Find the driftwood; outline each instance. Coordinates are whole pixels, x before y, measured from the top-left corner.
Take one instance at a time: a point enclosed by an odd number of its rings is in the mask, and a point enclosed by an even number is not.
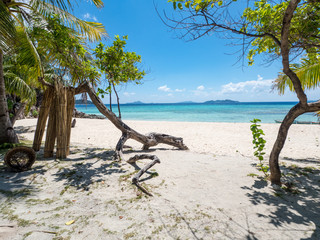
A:
[[[58,83],[54,85],[45,82],[43,78],[39,78],[40,82],[47,87],[44,98],[51,99],[48,101],[44,101],[40,112],[41,120],[39,116],[33,148],[37,151],[39,150],[44,130],[44,125],[49,114],[49,118],[44,151],[44,157],[52,157],[56,138],[57,140],[57,151],[56,156],[59,158],[65,158],[69,153],[70,132],[72,125],[72,113],[74,106],[74,95],[82,93],[88,93],[92,101],[100,112],[112,122],[122,133],[122,135],[117,143],[113,159],[119,161],[124,160],[123,153],[123,149],[127,140],[130,139],[134,139],[142,144],[142,149],[146,150],[161,143],[176,147],[181,150],[188,150],[188,147],[183,143],[183,139],[181,138],[159,133],[150,133],[146,135],[140,133],[134,130],[127,125],[111,111],[106,107],[98,96],[89,82],[85,82],[76,88],[64,87]],[[143,155],[137,155],[129,159],[127,163],[134,163],[140,159],[148,159],[153,160],[137,173],[132,180],[133,183],[144,192],[149,195],[152,195],[142,187],[139,185],[139,179],[147,170],[160,161],[158,157],[154,155],[141,154]],[[56,104],[50,104],[50,100],[55,103]]]
[[[157,156],[153,155],[142,154],[140,155],[136,155],[132,157],[127,161],[128,163],[133,164],[137,161],[141,159],[148,159],[153,160],[142,169],[133,177],[132,182],[134,184],[145,193],[150,196],[152,196],[152,194],[150,193],[139,184],[139,180],[142,175],[149,169],[155,165],[156,163],[160,163],[160,159]]]
[[[159,133],[150,133],[146,135],[140,133],[134,130],[127,125],[111,111],[105,106],[92,87],[90,83],[86,82],[80,86],[75,90],[75,94],[83,93],[84,92],[88,93],[92,101],[101,113],[109,119],[122,133],[122,135],[119,140],[116,146],[115,152],[113,158],[119,161],[124,159],[123,154],[123,150],[125,142],[129,139],[135,140],[139,142],[143,145],[142,149],[146,150],[161,143],[176,147],[181,150],[188,150],[188,147],[183,143],[183,139],[181,138]],[[133,184],[134,184],[144,192],[149,195],[152,195],[139,185],[139,179],[143,173],[144,173],[150,168],[157,163],[161,163],[158,157],[154,155],[149,155],[143,154],[141,155],[137,155],[131,158],[126,162],[130,163],[134,163],[140,159],[149,159],[153,160],[142,169],[138,173],[132,180]]]
[[[123,157],[122,150],[123,152],[123,147],[125,143],[128,139],[133,139],[139,142],[143,145],[143,150],[146,150],[161,143],[169,145],[176,147],[181,150],[188,150],[188,147],[183,143],[183,139],[176,137],[164,134],[156,133],[150,133],[147,135],[142,134],[134,130],[127,125],[112,112],[105,106],[101,100],[96,94],[90,83],[87,82],[79,87],[76,91],[76,93],[87,92],[89,95],[92,101],[101,113],[109,119],[122,133],[122,135],[117,144],[116,150],[114,156],[115,160],[121,160]]]

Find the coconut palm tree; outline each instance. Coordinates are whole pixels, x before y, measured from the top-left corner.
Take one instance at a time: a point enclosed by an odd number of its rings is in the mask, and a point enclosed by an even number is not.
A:
[[[302,60],[301,64],[296,64],[292,66],[294,71],[299,78],[300,79],[303,90],[312,90],[320,87],[320,58],[316,57],[309,59],[302,59]],[[292,82],[289,78],[288,76],[283,73],[280,73],[278,77],[274,82],[273,90],[274,89],[275,89],[282,95],[284,94],[287,87],[290,91],[294,92],[294,88]],[[320,112],[316,112],[319,118],[320,118]]]
[[[34,13],[43,18],[44,20],[54,14],[60,17],[64,24],[69,26],[79,33],[84,35],[90,40],[100,40],[101,37],[106,34],[105,30],[102,24],[98,23],[84,21],[77,18],[68,12],[73,9],[71,1],[57,0],[52,0],[48,1],[42,0],[32,0],[28,2],[21,0],[22,1],[8,0],[0,0],[0,127],[0,144],[5,143],[17,143],[18,139],[11,123],[8,112],[4,79],[3,62],[3,55],[17,51],[21,53],[21,61],[34,67],[34,74],[38,76],[43,76],[43,72],[40,59],[31,41],[28,41],[29,37],[27,33],[26,28],[32,24],[32,16]],[[91,0],[98,7],[102,7],[104,3],[100,0]]]
[[[312,60],[308,59],[302,59],[302,60],[301,64],[295,64],[293,67],[294,72],[296,73],[299,78],[301,82],[302,88],[308,90],[315,89],[320,87],[320,59],[316,59],[318,58]],[[279,94],[283,95],[287,87],[288,87],[290,91],[294,91],[294,88],[292,83],[288,76],[282,73],[280,73],[278,77],[275,81],[274,84],[274,88],[276,88],[279,92]]]

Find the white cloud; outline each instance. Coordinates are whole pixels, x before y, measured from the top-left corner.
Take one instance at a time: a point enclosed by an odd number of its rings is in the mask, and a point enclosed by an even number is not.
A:
[[[197,90],[203,91],[205,88],[203,85],[201,85],[197,87]]]
[[[256,80],[233,83],[231,82],[227,84],[222,86],[221,94],[222,93],[253,93],[270,92],[274,80],[273,79],[265,80],[259,75],[258,74],[258,79]]]
[[[166,96],[172,97],[173,95],[174,94],[170,93]]]
[[[96,22],[98,21],[96,17],[91,15],[90,13],[87,13],[83,15],[84,19],[88,20],[92,20]]]
[[[175,89],[175,92],[182,92],[186,91],[186,89]]]
[[[166,86],[168,85],[166,85],[158,87],[159,92],[160,91],[169,92],[172,90]]]
[[[123,95],[128,96],[132,96],[136,94],[133,92],[124,92]]]

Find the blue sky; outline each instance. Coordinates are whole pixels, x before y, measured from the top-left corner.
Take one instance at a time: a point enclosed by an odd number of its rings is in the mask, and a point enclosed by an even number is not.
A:
[[[97,9],[92,3],[80,4],[74,13],[80,18],[91,21],[97,21],[103,23],[109,35],[109,39],[103,42],[111,45],[115,35],[128,35],[127,50],[137,52],[142,58],[142,67],[147,73],[142,85],[129,84],[118,88],[121,104],[135,101],[165,103],[188,101],[201,102],[210,100],[229,99],[248,102],[263,101],[297,101],[295,94],[288,92],[283,96],[279,96],[276,92],[271,92],[272,82],[281,70],[281,62],[277,61],[268,65],[264,64],[266,60],[261,57],[256,59],[254,66],[243,66],[241,62],[237,64],[239,46],[230,46],[232,40],[221,39],[214,35],[204,37],[195,41],[186,41],[178,38],[178,33],[173,31],[163,23],[157,14],[155,5],[160,13],[165,10],[168,14],[172,13],[172,5],[165,0],[104,0],[105,8]],[[320,95],[320,90],[308,92],[309,100],[317,100]]]

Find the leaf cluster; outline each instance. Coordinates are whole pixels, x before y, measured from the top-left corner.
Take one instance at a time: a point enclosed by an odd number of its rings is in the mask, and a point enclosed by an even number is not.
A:
[[[252,133],[253,139],[252,144],[253,142],[253,148],[255,149],[254,154],[255,157],[257,157],[260,163],[258,166],[260,169],[258,170],[262,171],[267,177],[267,173],[269,169],[269,167],[264,165],[263,163],[265,152],[264,153],[266,141],[263,137],[263,135],[265,135],[263,131],[260,127],[262,126],[258,124],[262,121],[259,119],[253,119],[253,120],[249,122],[253,123],[250,127],[250,129]]]
[[[173,7],[176,11],[177,8],[181,10],[186,9],[192,9],[196,11],[197,12],[203,10],[205,11],[209,9],[207,8],[212,8],[216,6],[221,6],[227,1],[219,0],[168,0],[168,2],[172,2],[173,3]],[[232,1],[236,1],[238,0],[234,0]]]
[[[280,55],[281,51],[280,47],[281,35],[283,23],[283,18],[286,10],[289,4],[289,1],[280,1],[278,4],[273,1],[263,0],[255,1],[254,6],[246,8],[242,16],[243,23],[245,23],[240,31],[249,32],[255,32],[256,35],[260,35],[262,37],[257,38],[251,42],[251,48],[248,53],[247,57],[251,66],[254,62],[253,57],[258,54],[264,53]],[[319,37],[320,35],[320,17],[317,13],[320,9],[320,3],[313,3],[313,4],[303,1],[296,10],[294,15],[291,21],[289,38],[291,53],[298,52],[301,50],[311,54],[319,51],[320,41]]]
[[[145,71],[141,71],[138,67],[138,63],[141,63],[141,56],[133,52],[129,52],[125,51],[126,41],[128,38],[126,35],[121,38],[117,35],[111,46],[106,46],[100,42],[94,50],[94,54],[96,57],[96,62],[99,69],[105,74],[108,81],[114,85],[118,85],[122,83],[126,83],[130,81],[139,84],[145,75]],[[110,86],[104,91],[109,92],[111,91]],[[99,92],[103,93],[102,88]]]
[[[319,88],[320,86],[320,56],[318,56],[318,57],[310,59],[311,58],[304,58],[302,59],[300,64],[293,64],[292,63],[291,68],[296,74],[299,77],[301,84],[303,90],[308,89],[308,90],[313,89]],[[295,91],[292,83],[288,76],[283,73],[280,73],[278,77],[275,81],[274,84],[274,88],[278,90],[279,94],[283,95],[284,94],[287,87],[288,87],[290,91],[294,92]]]
[[[34,25],[30,34],[31,35],[38,52],[43,62],[48,64],[55,69],[55,74],[64,80],[64,84],[74,86],[82,82],[87,79],[93,79],[98,81],[99,74],[94,67],[86,46],[85,38],[74,30],[66,26],[64,26],[58,16],[54,15],[44,22],[39,19]]]
[[[180,20],[168,19],[174,24],[172,27],[178,30],[183,30],[186,32],[181,37],[191,36],[192,40],[214,32],[227,32],[222,36],[228,38],[241,39],[243,47],[242,53],[247,55],[248,63],[251,66],[254,62],[254,57],[259,54],[266,53],[272,60],[280,56],[281,35],[283,24],[284,15],[290,1],[282,1],[262,0],[248,1],[248,6],[239,17],[234,13],[239,4],[231,4],[238,1],[228,0],[167,0],[172,3],[175,10],[180,11]],[[313,54],[319,52],[320,46],[320,15],[318,14],[320,10],[320,1],[301,1],[297,8],[291,21],[289,35],[290,54],[296,56],[302,53]],[[235,35],[241,36],[240,38]]]

